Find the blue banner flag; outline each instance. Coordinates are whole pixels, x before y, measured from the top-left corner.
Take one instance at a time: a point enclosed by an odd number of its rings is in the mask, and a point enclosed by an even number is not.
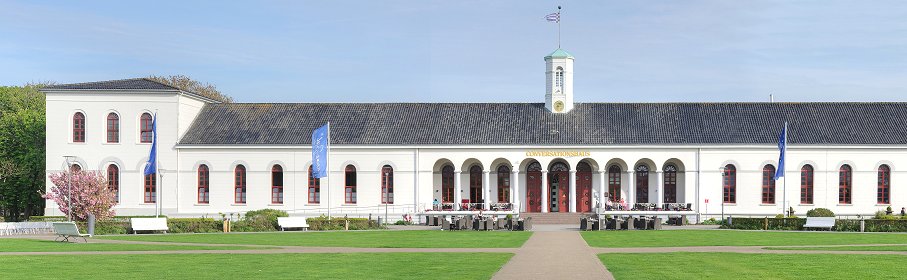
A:
[[[775,172],[774,181],[781,177],[784,177],[786,151],[787,139],[787,124],[786,122],[779,137],[778,142],[778,146],[780,153],[778,167],[777,171]]]
[[[150,152],[149,159],[145,167],[144,171],[144,175],[148,175],[155,174],[157,169],[156,168],[156,158],[157,154],[156,152],[157,140],[156,125],[157,117],[156,119],[156,112],[153,117],[152,124],[152,144]]]
[[[329,124],[325,124],[325,125],[314,130],[312,136],[312,172],[314,178],[322,178],[328,176],[327,162],[330,130]]]

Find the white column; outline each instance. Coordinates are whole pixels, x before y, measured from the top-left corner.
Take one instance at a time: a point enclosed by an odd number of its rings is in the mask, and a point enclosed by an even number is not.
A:
[[[482,186],[483,196],[482,195],[483,203],[483,208],[487,210],[488,209],[490,209],[490,202],[492,201],[491,196],[490,189],[489,184],[490,186],[489,177],[490,171],[484,169],[483,174],[483,182]]]
[[[460,203],[462,199],[461,196],[462,196],[461,177],[461,171],[454,171],[454,201],[455,205],[454,209],[459,210],[460,208]]]
[[[601,171],[600,173],[599,171],[600,177],[600,186],[598,202],[599,207],[604,208],[606,204],[605,197],[605,192],[607,192],[607,172],[605,171]]]
[[[657,195],[656,193],[657,199],[656,197],[657,206],[655,207],[661,207],[664,202],[664,196],[663,171],[656,171],[656,187]]]
[[[576,212],[576,170],[570,170],[569,173],[569,194],[568,192],[569,200],[569,212],[574,213]]]
[[[509,202],[515,205],[518,197],[519,190],[518,186],[519,186],[518,180],[519,176],[518,177],[519,171],[515,170],[511,172],[510,185],[510,198]]]
[[[629,209],[632,209],[635,203],[636,199],[636,191],[634,171],[630,170],[626,171],[626,172],[628,176],[628,180],[627,180],[629,188],[628,189],[628,196],[626,200],[625,200],[627,204]]]
[[[541,172],[541,179],[542,183],[541,190],[541,212],[543,213],[547,213],[550,205],[550,202],[548,196],[548,191],[547,187],[548,183],[547,173],[549,173],[545,170],[544,170],[542,171]]]

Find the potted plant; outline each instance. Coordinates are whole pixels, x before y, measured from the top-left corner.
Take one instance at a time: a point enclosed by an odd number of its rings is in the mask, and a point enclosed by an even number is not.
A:
[[[892,215],[893,213],[891,206],[888,206],[886,209],[886,215]]]

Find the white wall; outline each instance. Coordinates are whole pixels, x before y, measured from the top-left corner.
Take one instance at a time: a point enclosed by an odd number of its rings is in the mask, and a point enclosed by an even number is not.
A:
[[[110,163],[120,166],[121,201],[116,209],[120,215],[153,214],[155,205],[142,202],[142,172],[151,144],[139,143],[139,116],[144,112],[158,112],[159,163],[163,178],[160,185],[164,213],[173,216],[208,216],[266,208],[284,209],[295,215],[318,215],[326,212],[329,203],[332,214],[359,217],[382,214],[386,209],[380,202],[380,170],[385,163],[394,167],[395,201],[386,208],[397,219],[400,214],[417,212],[430,207],[434,198],[440,199],[440,162],[450,161],[456,171],[461,171],[462,198],[469,198],[469,165],[477,163],[486,171],[504,163],[521,171],[516,188],[518,201],[524,202],[526,195],[526,164],[537,159],[545,170],[554,160],[564,160],[573,168],[583,159],[590,161],[593,169],[593,190],[600,192],[600,171],[615,163],[625,172],[643,162],[650,166],[650,201],[655,202],[660,193],[656,192],[659,172],[668,161],[678,164],[678,202],[691,203],[704,214],[720,215],[722,190],[719,168],[731,162],[737,167],[737,201],[724,207],[726,213],[742,215],[773,215],[781,213],[783,181],[778,181],[776,204],[761,204],[761,169],[766,164],[777,166],[777,149],[772,145],[679,146],[515,147],[392,147],[374,146],[368,147],[336,146],[332,148],[330,183],[322,180],[322,202],[316,206],[307,203],[307,170],[311,160],[310,146],[270,147],[232,147],[174,146],[203,106],[201,101],[175,93],[118,93],[81,91],[76,93],[52,92],[47,93],[47,173],[59,172],[65,165],[64,155],[73,155],[85,170],[105,170]],[[902,167],[907,165],[907,146],[801,146],[793,145],[789,147],[787,199],[799,215],[814,207],[828,208],[839,214],[870,214],[887,206],[876,204],[876,170],[881,163],[887,163],[892,169],[892,207],[898,209],[907,204],[907,192],[899,179],[906,174]],[[837,204],[837,170],[842,163],[849,163],[854,171],[852,205]],[[799,200],[799,169],[806,162],[815,168],[814,205],[800,205]],[[238,163],[247,167],[247,204],[233,204],[233,169]],[[284,204],[270,204],[270,171],[273,164],[280,164],[284,171]],[[344,167],[348,164],[356,165],[358,177],[357,204],[344,204]],[[197,166],[202,163],[210,167],[210,204],[197,204]],[[71,143],[72,116],[78,110],[86,115],[86,143]],[[120,143],[106,144],[106,116],[110,111],[120,114]],[[526,151],[567,151],[589,151],[589,156],[526,158]],[[626,172],[622,175],[623,197],[629,199],[630,180]],[[496,195],[496,175],[493,171],[489,176],[490,198]],[[46,215],[60,215],[53,202],[47,201]],[[708,208],[703,202],[709,198]]]

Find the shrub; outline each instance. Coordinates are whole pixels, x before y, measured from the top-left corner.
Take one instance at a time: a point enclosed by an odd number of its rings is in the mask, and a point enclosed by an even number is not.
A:
[[[223,222],[212,218],[171,218],[167,220],[170,233],[214,233],[223,231]]]
[[[714,218],[710,218],[710,219],[702,221],[701,224],[706,225],[716,225],[723,224],[724,222],[724,220],[717,220]]]
[[[343,230],[345,225],[345,220],[349,220],[349,230],[358,230],[379,229],[383,228],[376,222],[365,218],[334,218],[329,220],[327,216],[322,215],[321,217],[309,218],[307,220],[310,230]]]
[[[881,219],[885,216],[888,215],[883,211],[880,210],[875,212],[874,219]]]
[[[130,226],[129,222],[100,221],[95,223],[95,230],[94,234],[97,235],[122,234],[126,234],[129,232]],[[87,222],[77,222],[77,225],[81,233],[87,234],[88,232]]]
[[[835,215],[831,210],[824,208],[817,208],[807,211],[806,216],[809,217],[835,217]]]
[[[774,217],[777,219],[783,219],[784,217],[784,215],[782,214],[778,214]]]
[[[276,231],[279,227],[277,220],[278,217],[287,217],[289,216],[287,212],[281,210],[271,209],[262,209],[246,212],[245,216],[237,222],[233,223],[232,230],[239,232]]]
[[[738,218],[736,217],[732,219],[732,224],[723,226],[723,228],[753,230],[760,230],[766,228],[766,219],[768,223],[767,229],[772,230],[803,230],[803,226],[805,223],[805,219],[793,217],[783,218]]]

